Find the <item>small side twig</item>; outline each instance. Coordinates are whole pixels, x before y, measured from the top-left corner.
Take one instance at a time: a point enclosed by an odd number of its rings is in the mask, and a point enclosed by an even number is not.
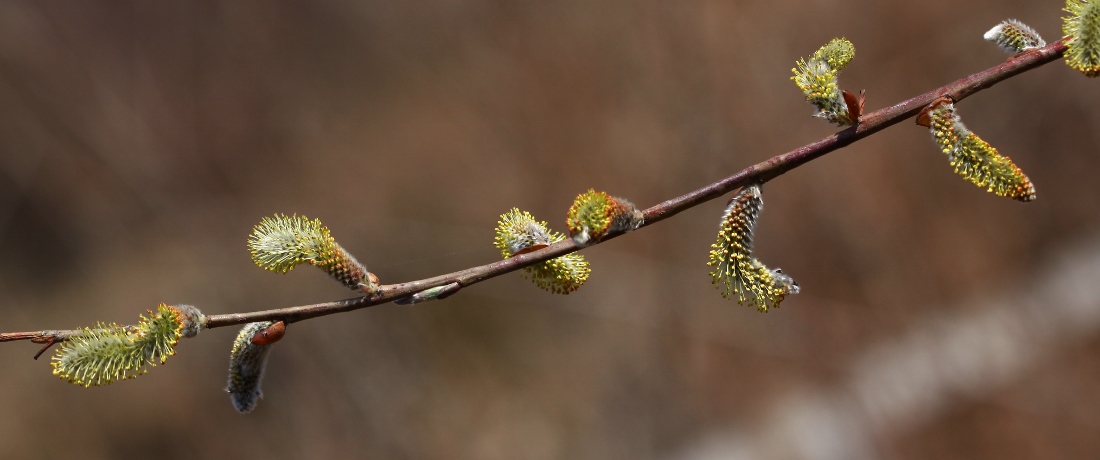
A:
[[[45,344],[33,357],[36,361],[41,355],[55,344],[66,340],[73,335],[82,332],[81,330],[47,330],[45,331],[6,333],[0,333],[0,342],[23,340],[29,340],[34,343],[40,343]]]
[[[45,345],[33,356],[33,359],[36,360],[46,351],[58,341],[51,336],[47,341]]]

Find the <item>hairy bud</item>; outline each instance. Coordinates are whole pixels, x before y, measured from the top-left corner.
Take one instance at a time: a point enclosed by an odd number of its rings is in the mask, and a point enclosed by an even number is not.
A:
[[[1046,43],[1037,32],[1025,24],[1015,19],[1009,19],[995,26],[984,34],[983,38],[988,41],[995,43],[1006,53],[1015,54],[1031,49],[1042,47],[1046,45]]]

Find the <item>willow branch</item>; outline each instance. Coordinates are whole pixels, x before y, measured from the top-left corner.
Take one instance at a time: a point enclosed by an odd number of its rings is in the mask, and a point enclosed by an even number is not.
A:
[[[1001,64],[968,76],[905,101],[864,115],[858,124],[817,141],[744,169],[731,176],[681,196],[663,202],[645,210],[643,227],[651,225],[705,202],[720,197],[748,184],[766,182],[806,163],[850,144],[913,116],[937,98],[947,96],[959,101],[1004,80],[1054,61],[1061,57],[1067,50],[1064,39],[1049,45],[1013,56]],[[207,317],[207,329],[254,322],[282,320],[288,323],[375,306],[404,298],[429,288],[455,283],[465,287],[582,249],[568,238],[542,249],[500,261],[422,280],[383,286],[372,295],[323,303],[252,312],[211,315]],[[81,330],[51,330],[35,332],[0,333],[0,341],[29,340],[36,343],[51,343],[65,340]],[[622,234],[610,234],[594,244],[601,244]]]

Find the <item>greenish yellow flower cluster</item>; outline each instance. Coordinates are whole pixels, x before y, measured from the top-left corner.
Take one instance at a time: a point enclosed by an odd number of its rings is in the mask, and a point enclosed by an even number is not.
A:
[[[936,143],[947,156],[955,172],[972,183],[998,196],[1008,197],[1024,202],[1029,202],[1036,198],[1035,189],[1028,177],[1007,157],[999,154],[997,150],[965,127],[956,113],[953,103],[949,99],[943,98],[930,105],[917,121],[928,126]]]
[[[304,263],[316,266],[344,285],[352,289],[361,290],[369,294],[375,292],[378,287],[378,280],[347,251],[334,241],[329,229],[318,219],[311,220],[304,216],[287,216],[278,214],[273,217],[265,217],[254,229],[248,240],[248,246],[254,262],[262,268],[279,273],[287,273],[299,264]]]
[[[794,74],[791,78],[805,95],[807,100],[818,109],[814,116],[842,126],[855,124],[857,120],[849,113],[848,106],[838,85],[838,73],[852,61],[855,51],[854,45],[843,37],[832,40],[818,50],[808,59],[800,59],[792,70]]]
[[[586,245],[600,240],[610,232],[624,232],[636,229],[643,223],[644,218],[641,212],[635,208],[632,203],[624,199],[610,196],[603,192],[597,192],[591,189],[577,197],[568,212],[566,222],[569,233],[573,240],[580,245]]]
[[[174,349],[180,338],[194,336],[205,325],[205,318],[196,308],[187,305],[173,306],[160,304],[155,313],[150,310],[148,317],[141,315],[137,326],[124,326],[100,323],[62,342],[51,362],[54,374],[74,384],[86,387],[107,385],[118,380],[130,379],[145,374],[148,367],[163,363],[175,353]]]
[[[529,213],[515,208],[502,215],[497,225],[494,246],[500,250],[503,258],[508,258],[564,240],[565,235],[549,230],[545,221],[539,222]],[[556,294],[567,294],[576,290],[587,280],[591,272],[589,265],[581,254],[571,253],[563,256],[524,268],[524,277],[529,279],[540,288]]]
[[[723,297],[736,299],[739,304],[756,308],[761,312],[765,312],[770,308],[777,308],[787,295],[797,294],[800,290],[798,283],[780,269],[770,270],[761,262],[752,256],[753,234],[757,220],[763,208],[761,188],[757,183],[741,189],[728,205],[723,215],[717,241],[711,247],[709,264],[712,268],[712,283],[720,289]]]
[[[1063,18],[1063,34],[1071,37],[1066,43],[1068,48],[1065,54],[1067,64],[1072,68],[1081,72],[1090,78],[1100,76],[1100,0],[1068,0],[1064,10],[1071,15]]]

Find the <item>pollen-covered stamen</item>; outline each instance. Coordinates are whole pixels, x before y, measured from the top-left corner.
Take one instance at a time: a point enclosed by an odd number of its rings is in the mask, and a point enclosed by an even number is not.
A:
[[[837,74],[853,60],[855,49],[851,42],[843,38],[838,38],[832,40],[814,53],[811,57],[797,61],[791,78],[805,95],[807,100],[817,108],[814,116],[842,126],[856,124],[860,114],[849,112],[849,106],[857,105],[856,100],[847,101],[838,85]],[[862,103],[860,99],[858,105],[862,110]]]
[[[1100,0],[1067,0],[1064,10],[1071,15],[1063,18],[1063,33],[1070,37],[1066,42],[1067,50],[1065,54],[1066,63],[1072,68],[1081,72],[1090,78],[1100,76]]]
[[[316,266],[350,289],[360,290],[370,295],[379,289],[377,278],[340,245],[335,242],[328,228],[318,219],[311,220],[304,216],[287,216],[278,214],[273,217],[265,217],[254,229],[249,238],[248,245],[254,262],[262,268],[280,273],[287,273],[299,264],[304,263]]]
[[[135,378],[147,372],[148,367],[163,363],[175,353],[174,349],[180,338],[194,336],[205,323],[205,317],[194,307],[181,305],[177,307],[160,304],[155,313],[150,311],[149,316],[141,315],[138,325],[132,326],[99,323],[73,336],[61,344],[51,362],[54,374],[74,384],[86,387],[105,385],[121,380]]]
[[[998,151],[965,127],[956,113],[954,105],[951,99],[944,97],[935,101],[922,111],[917,120],[918,124],[929,127],[934,140],[948,157],[949,161],[955,172],[965,179],[995,195],[1009,197],[1025,203],[1036,199],[1035,189],[1028,177],[1007,157],[999,154]]]
[[[529,251],[533,247],[543,248],[552,243],[551,232],[547,229],[547,222],[539,222],[528,212],[514,208],[510,211],[502,215],[498,224],[494,241],[494,246],[501,250],[502,257],[507,258]]]
[[[501,251],[502,258],[508,258],[564,240],[564,235],[549,230],[546,222],[537,221],[530,213],[514,208],[500,217],[496,231],[494,246]],[[579,253],[572,253],[524,268],[523,276],[529,279],[542,289],[559,294],[567,294],[579,288],[587,279],[591,272],[588,262]]]
[[[316,259],[321,252],[332,247],[333,241],[328,228],[322,225],[319,219],[311,220],[304,216],[288,216],[277,214],[272,217],[265,217],[255,227],[249,237],[248,246],[254,262],[262,268],[279,273],[286,273],[292,270],[299,264]]]
[[[581,254],[571,253],[560,257],[526,267],[522,276],[530,280],[540,288],[555,294],[568,294],[576,290],[586,282],[591,273],[588,263]],[[555,242],[563,240],[565,236],[558,234]]]
[[[799,293],[799,285],[780,269],[770,270],[761,262],[752,256],[753,236],[756,223],[763,206],[760,185],[754,184],[741,189],[730,201],[723,215],[717,242],[712,245],[708,265],[712,267],[712,283],[721,290],[723,297],[736,299],[740,304],[757,308],[760,312],[765,312],[770,308],[778,308],[785,296]]]
[[[641,226],[644,220],[643,214],[629,201],[590,189],[577,197],[568,212],[566,222],[571,237],[578,245],[587,245],[598,241],[610,233],[631,231]]]
[[[1045,46],[1046,43],[1037,32],[1025,24],[1015,19],[1009,19],[991,28],[982,36],[986,40],[995,43],[1006,53],[1013,54]]]

